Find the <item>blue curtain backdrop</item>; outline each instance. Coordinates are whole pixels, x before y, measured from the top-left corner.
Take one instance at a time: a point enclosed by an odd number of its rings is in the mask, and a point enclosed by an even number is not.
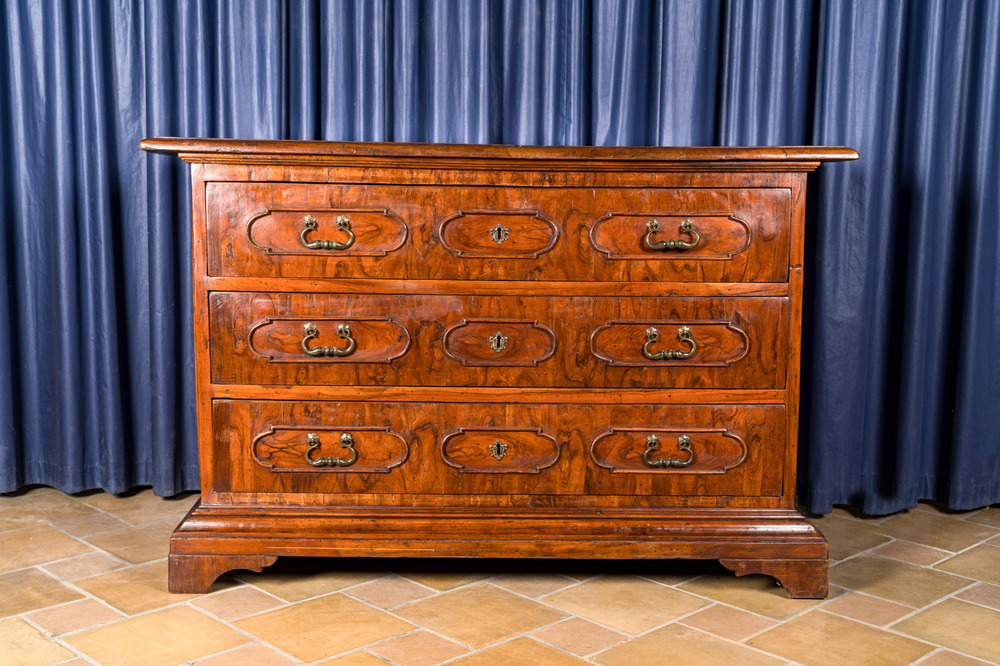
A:
[[[160,495],[197,487],[193,392],[187,171],[178,160],[139,152],[139,139],[159,135],[222,137],[542,144],[673,145],[841,144],[860,150],[860,162],[826,165],[815,178],[810,218],[800,489],[804,507],[819,513],[844,502],[874,513],[898,510],[930,497],[958,509],[1000,502],[1000,129],[1000,1],[557,0],[349,1],[7,0],[0,18],[0,221],[0,492],[39,482],[69,491],[98,487],[113,491],[151,484]]]

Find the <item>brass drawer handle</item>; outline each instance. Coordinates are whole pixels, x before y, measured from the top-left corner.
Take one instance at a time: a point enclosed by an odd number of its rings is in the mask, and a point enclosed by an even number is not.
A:
[[[693,249],[699,242],[702,236],[693,228],[693,223],[689,220],[684,220],[680,226],[680,232],[689,234],[693,236],[692,241],[685,241],[678,239],[666,240],[654,242],[651,240],[652,234],[660,230],[660,223],[655,219],[650,219],[647,223],[647,232],[644,238],[644,244],[648,249],[657,250],[684,250]]]
[[[646,330],[646,341],[642,349],[643,355],[647,358],[652,360],[671,359],[688,359],[692,357],[697,350],[697,345],[691,334],[690,327],[684,326],[679,328],[677,333],[679,341],[690,344],[691,348],[687,351],[675,350],[666,350],[655,352],[650,351],[649,346],[658,341],[659,337],[658,329],[651,327]]]
[[[316,218],[311,215],[306,215],[303,219],[303,223],[305,228],[300,235],[300,240],[303,246],[310,249],[340,250],[344,250],[352,246],[355,240],[355,236],[350,227],[349,218],[345,215],[338,216],[336,223],[337,229],[346,232],[349,239],[345,242],[326,240],[320,240],[308,241],[306,237],[308,233],[317,229],[318,224]]]
[[[319,336],[318,328],[313,322],[309,322],[304,326],[305,336],[301,343],[301,347],[306,354],[316,357],[326,357],[333,356],[340,357],[347,356],[354,352],[356,347],[356,342],[351,336],[350,327],[346,324],[340,324],[338,328],[338,335],[348,341],[347,346],[342,348],[334,347],[322,347],[309,348],[308,341]]]
[[[677,441],[679,449],[689,454],[688,458],[684,460],[677,458],[664,458],[653,460],[650,458],[650,454],[658,449],[659,443],[657,435],[649,435],[646,441],[647,447],[643,455],[643,460],[648,466],[656,468],[663,467],[680,468],[690,466],[695,460],[695,454],[692,449],[692,444],[690,436],[686,435],[682,435],[678,436]]]
[[[358,455],[356,450],[353,446],[354,441],[351,434],[344,432],[340,438],[340,445],[344,448],[350,451],[350,456],[346,458],[327,457],[314,459],[311,454],[322,445],[319,436],[314,433],[310,433],[306,436],[308,447],[305,453],[305,457],[309,464],[315,467],[346,467],[351,465],[357,461]]]

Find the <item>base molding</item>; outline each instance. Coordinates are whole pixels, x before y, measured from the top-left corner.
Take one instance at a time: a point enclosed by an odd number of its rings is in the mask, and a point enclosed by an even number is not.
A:
[[[828,583],[828,544],[821,534],[796,511],[768,509],[673,509],[669,510],[567,509],[524,510],[361,507],[213,506],[197,504],[172,534],[169,564],[170,592],[206,592],[216,578],[232,568],[258,571],[275,562],[278,556],[622,559],[717,559],[739,575],[761,573],[778,579],[791,597],[818,598],[826,596]]]

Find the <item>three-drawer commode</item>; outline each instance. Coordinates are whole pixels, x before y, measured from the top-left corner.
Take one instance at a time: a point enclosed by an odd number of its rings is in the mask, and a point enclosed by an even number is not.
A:
[[[846,148],[592,148],[148,139],[143,149],[176,154],[192,165],[194,307],[201,499],[171,537],[170,590],[205,591],[220,573],[237,568],[261,569],[282,555],[404,557],[717,558],[739,574],[766,573],[779,579],[792,596],[824,597],[827,587],[827,542],[794,508],[806,175],[824,160],[857,158]]]

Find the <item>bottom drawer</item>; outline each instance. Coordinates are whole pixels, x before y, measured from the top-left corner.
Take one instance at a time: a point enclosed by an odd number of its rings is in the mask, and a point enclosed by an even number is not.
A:
[[[349,402],[301,402],[218,400],[213,403],[213,489],[217,492],[281,494],[350,494],[359,493],[421,495],[715,495],[743,496],[780,495],[785,437],[785,406],[691,405],[469,404]]]

